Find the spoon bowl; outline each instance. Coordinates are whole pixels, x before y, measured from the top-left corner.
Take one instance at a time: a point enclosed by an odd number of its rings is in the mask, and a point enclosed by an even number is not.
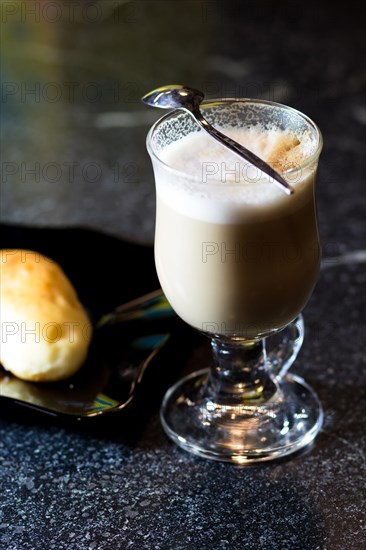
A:
[[[192,111],[200,105],[204,98],[204,94],[201,92],[192,88],[188,88],[181,85],[170,85],[158,88],[150,92],[143,97],[142,100],[147,105],[164,109],[184,109]]]

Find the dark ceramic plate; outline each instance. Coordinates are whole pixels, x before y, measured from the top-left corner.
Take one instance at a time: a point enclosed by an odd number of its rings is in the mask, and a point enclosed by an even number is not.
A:
[[[96,324],[92,342],[87,360],[77,375],[62,382],[52,383],[33,383],[23,381],[11,375],[0,366],[0,402],[25,405],[45,414],[76,419],[93,418],[109,413],[129,409],[138,398],[144,385],[156,377],[163,362],[164,353],[172,339],[172,333],[178,320],[162,292],[158,290],[119,307],[110,314],[103,316]]]

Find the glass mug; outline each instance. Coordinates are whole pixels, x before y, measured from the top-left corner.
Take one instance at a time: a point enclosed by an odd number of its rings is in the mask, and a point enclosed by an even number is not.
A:
[[[181,447],[202,457],[243,464],[274,459],[298,450],[312,441],[322,425],[322,408],[315,393],[301,378],[287,373],[301,346],[303,335],[302,310],[311,295],[319,273],[320,251],[314,192],[316,173],[322,142],[321,132],[310,119],[295,109],[269,101],[246,99],[239,100],[225,99],[202,103],[203,114],[212,125],[228,132],[241,128],[257,131],[280,130],[307,140],[309,146],[298,164],[292,162],[282,174],[296,191],[288,197],[265,175],[233,155],[229,163],[221,162],[219,145],[208,136],[207,147],[212,148],[211,154],[197,156],[197,132],[203,132],[187,112],[173,111],[156,122],[148,134],[147,145],[154,169],[157,199],[155,246],[155,262],[161,286],[172,307],[183,320],[211,338],[213,359],[211,367],[189,375],[169,389],[161,406],[161,421],[166,434]],[[187,162],[178,165],[180,146]],[[175,158],[166,154],[175,150]]]

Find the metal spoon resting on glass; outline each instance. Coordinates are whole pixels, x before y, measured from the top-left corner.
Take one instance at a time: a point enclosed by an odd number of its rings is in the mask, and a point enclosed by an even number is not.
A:
[[[273,179],[274,183],[284,192],[289,195],[293,194],[294,190],[281,175],[276,172],[272,167],[256,155],[212,126],[204,117],[201,112],[199,107],[205,97],[202,92],[195,89],[180,85],[168,85],[156,89],[145,95],[142,99],[144,103],[150,106],[166,109],[183,109],[193,116],[197,123],[214,138],[230,150],[251,163]]]

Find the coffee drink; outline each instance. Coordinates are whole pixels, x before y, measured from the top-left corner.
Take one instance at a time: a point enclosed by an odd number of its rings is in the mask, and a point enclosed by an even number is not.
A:
[[[251,150],[284,175],[296,192],[288,197],[260,170],[240,159],[202,131],[192,132],[165,147],[159,155],[162,162],[154,164],[157,193],[157,215],[155,245],[156,266],[161,285],[167,298],[179,316],[192,326],[205,332],[237,339],[255,339],[269,334],[287,325],[303,309],[311,294],[318,275],[320,254],[314,197],[315,167],[308,160],[314,152],[316,145],[309,134],[292,132],[277,128],[256,126],[251,127],[219,129]]]

